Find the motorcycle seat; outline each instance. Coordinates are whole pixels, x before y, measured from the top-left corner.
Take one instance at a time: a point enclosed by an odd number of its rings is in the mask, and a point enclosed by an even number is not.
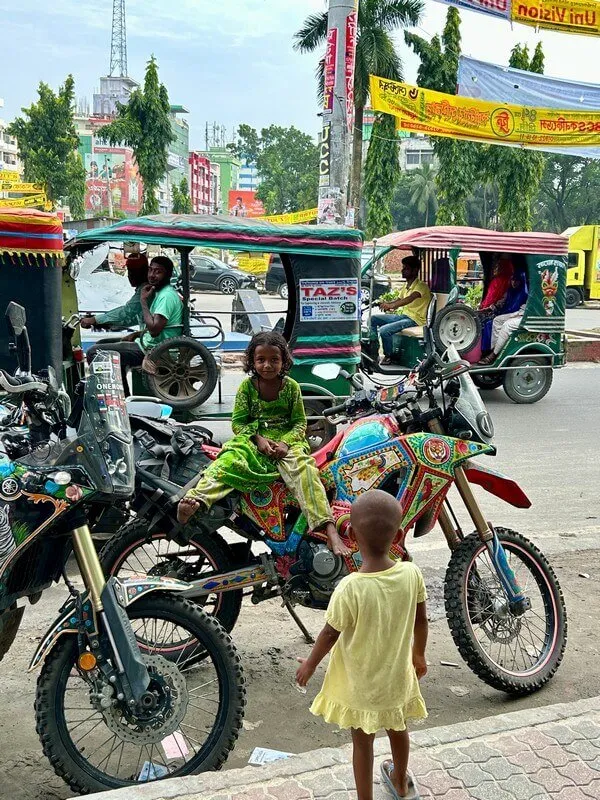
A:
[[[338,447],[344,436],[344,431],[340,431],[328,442],[322,447],[313,453],[313,457],[315,461],[317,468],[320,469],[324,468],[334,455]]]

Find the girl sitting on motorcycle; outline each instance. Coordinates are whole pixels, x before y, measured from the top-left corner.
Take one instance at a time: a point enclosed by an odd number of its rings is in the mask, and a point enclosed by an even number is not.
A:
[[[299,384],[287,375],[292,365],[292,358],[286,341],[280,333],[263,331],[253,337],[245,353],[244,368],[249,375],[241,384],[237,392],[232,419],[233,438],[225,443],[219,456],[203,473],[197,485],[187,493],[178,505],[178,521],[184,525],[200,508],[206,510],[234,490],[245,492],[255,489],[265,489],[281,477],[297,500],[311,530],[325,530],[330,549],[337,555],[345,555],[350,552],[340,539],[317,467],[311,456],[306,436],[307,420]]]

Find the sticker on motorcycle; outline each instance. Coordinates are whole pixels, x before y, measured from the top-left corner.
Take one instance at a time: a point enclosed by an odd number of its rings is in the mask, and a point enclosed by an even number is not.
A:
[[[436,465],[443,464],[449,461],[451,456],[451,450],[449,445],[443,440],[439,438],[430,438],[423,444],[423,454],[426,460],[432,464]]]

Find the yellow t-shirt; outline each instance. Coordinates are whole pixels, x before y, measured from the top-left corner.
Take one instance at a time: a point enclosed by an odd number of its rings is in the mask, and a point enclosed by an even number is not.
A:
[[[311,712],[342,728],[359,728],[370,734],[382,729],[405,730],[407,719],[424,719],[427,714],[412,661],[412,643],[417,603],[426,601],[426,591],[422,573],[412,562],[399,562],[387,570],[375,573],[352,573],[342,580],[332,595],[326,615],[326,622],[342,633],[333,648],[322,689],[311,706]]]
[[[407,284],[400,290],[398,299],[404,299],[414,292],[419,292],[421,296],[407,305],[402,306],[395,311],[399,315],[405,314],[412,319],[416,325],[421,326],[425,325],[427,308],[431,299],[431,292],[427,284],[424,281],[416,279],[410,286]]]

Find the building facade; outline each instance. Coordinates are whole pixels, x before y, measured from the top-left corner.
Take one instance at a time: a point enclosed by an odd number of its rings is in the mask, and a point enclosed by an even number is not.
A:
[[[434,168],[437,168],[437,162],[432,141],[427,136],[415,135],[402,139],[400,143],[400,162],[402,171],[410,171],[427,164]]]
[[[228,213],[229,191],[238,189],[240,171],[242,162],[225,146],[210,146],[207,151],[201,151],[201,155],[206,156],[211,162],[219,165],[219,195],[217,199],[218,204],[216,213]]]
[[[8,134],[6,129],[9,125],[2,119],[0,119],[0,171],[6,171],[15,172],[16,177],[22,175],[22,165],[18,157],[18,147],[16,139]],[[4,100],[0,97],[0,110],[4,105]]]
[[[192,205],[192,212],[198,214],[208,214],[214,212],[214,205],[211,201],[212,175],[210,160],[204,155],[193,150],[189,155],[190,189],[190,194]]]
[[[231,187],[243,191],[256,191],[260,185],[261,181],[255,164],[251,163],[245,158],[243,158],[240,165],[237,187]]]
[[[126,76],[106,76],[100,78],[100,88],[93,93],[93,115],[100,117],[114,117],[117,112],[117,104],[126,105],[129,101],[132,92],[138,87],[138,83]]]

